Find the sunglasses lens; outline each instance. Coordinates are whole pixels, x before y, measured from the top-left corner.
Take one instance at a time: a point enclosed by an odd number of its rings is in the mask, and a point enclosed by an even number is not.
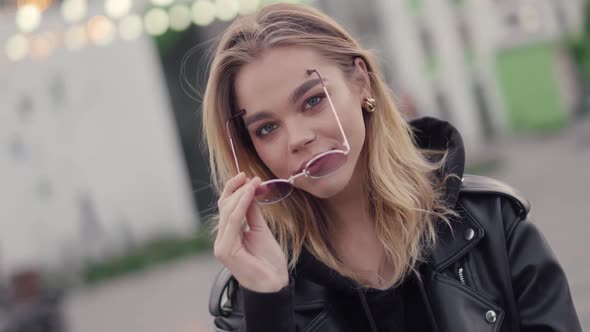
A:
[[[277,202],[283,199],[291,194],[293,188],[291,184],[285,181],[277,181],[261,185],[256,189],[255,194],[255,199],[257,203],[262,204],[269,204]]]
[[[307,167],[308,175],[313,178],[319,178],[327,176],[332,174],[337,171],[340,167],[344,165],[347,159],[347,155],[340,151],[334,151],[334,152],[324,155],[319,158],[315,160]]]

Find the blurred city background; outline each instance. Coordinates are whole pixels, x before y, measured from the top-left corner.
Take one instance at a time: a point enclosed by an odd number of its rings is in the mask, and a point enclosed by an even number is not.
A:
[[[215,39],[232,20],[276,0],[0,0],[0,331],[52,332],[137,331],[211,331],[212,327],[207,307],[210,285],[220,266],[211,255],[207,221],[215,210],[216,200],[209,184],[208,163],[202,149],[200,125],[200,100]],[[583,328],[590,329],[590,266],[586,257],[588,251],[590,184],[590,0],[302,0],[297,2],[317,7],[344,24],[365,47],[376,50],[385,75],[403,112],[408,118],[429,115],[448,120],[461,130],[467,147],[468,172],[501,178],[522,191],[532,201],[532,218],[539,225],[566,270]]]

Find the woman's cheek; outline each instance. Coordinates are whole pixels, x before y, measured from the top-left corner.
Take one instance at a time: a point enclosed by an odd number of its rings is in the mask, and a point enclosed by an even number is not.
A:
[[[260,158],[269,170],[278,178],[288,178],[288,176],[285,177],[284,171],[286,163],[286,159],[282,156],[276,151],[269,149],[264,149],[260,150],[256,149]]]

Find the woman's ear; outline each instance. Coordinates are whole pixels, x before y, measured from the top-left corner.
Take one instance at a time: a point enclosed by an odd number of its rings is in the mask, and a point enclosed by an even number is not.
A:
[[[360,90],[361,98],[371,97],[372,93],[370,79],[366,63],[361,57],[356,57],[353,62],[355,69],[355,79],[360,85]]]

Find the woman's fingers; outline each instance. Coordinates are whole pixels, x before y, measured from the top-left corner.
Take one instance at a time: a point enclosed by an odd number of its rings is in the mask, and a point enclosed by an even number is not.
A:
[[[251,204],[248,208],[246,212],[246,217],[248,221],[249,226],[251,230],[261,230],[265,228],[269,230],[270,231],[267,224],[262,215],[260,208],[257,204]]]
[[[226,199],[228,197],[244,184],[245,180],[247,179],[244,172],[240,172],[240,173],[231,179],[227,182],[221,195],[218,201],[218,206],[220,209]]]
[[[246,200],[244,197],[238,202],[236,207],[232,213],[243,219],[247,219],[247,212],[249,207],[257,204],[253,204],[256,190],[261,182],[260,178],[256,177],[247,185],[249,186],[248,193],[245,193],[244,196],[248,195],[248,198]]]
[[[246,217],[246,213],[249,207],[253,202],[254,197],[254,193],[260,182],[260,178],[256,178],[249,182],[247,186],[248,187],[234,207],[228,220],[227,230],[226,231],[230,237],[234,237],[237,232],[241,231],[241,228],[244,222],[247,222]]]
[[[250,205],[253,202],[254,192],[260,182],[260,178],[255,178],[246,185],[240,195],[239,199],[234,204],[230,204],[229,199],[226,206],[224,206],[224,212],[228,212],[229,216],[224,213],[225,225],[223,232],[218,234],[216,241],[215,256],[222,260],[233,254],[231,251],[236,241],[240,241],[240,236],[242,224],[245,219],[247,210]],[[236,192],[237,197],[238,192]]]
[[[217,203],[219,210],[219,223],[217,226],[217,234],[222,233],[226,223],[225,223],[224,212],[226,206],[233,206],[239,199],[241,194],[244,190],[250,180],[246,178],[242,179],[234,178],[228,182],[221,197]],[[229,182],[233,180],[237,180],[232,183]],[[228,210],[231,211],[231,208]]]

